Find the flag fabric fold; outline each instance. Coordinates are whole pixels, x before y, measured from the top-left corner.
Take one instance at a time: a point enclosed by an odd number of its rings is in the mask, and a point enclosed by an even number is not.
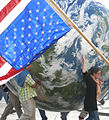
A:
[[[26,2],[24,6],[26,7],[24,8],[21,7],[20,12],[20,14],[18,10],[18,15],[16,15],[17,17],[13,19],[12,23],[8,26],[8,24],[5,30],[1,32],[0,37],[0,54],[11,66],[17,70],[18,70],[26,66],[35,60],[56,42],[57,42],[57,40],[66,34],[70,29],[51,7],[49,6],[45,0],[21,0],[17,0],[19,2],[15,5],[14,6],[9,13],[9,16],[13,16],[14,8],[15,10],[18,4],[20,6],[23,2],[24,1]],[[3,19],[0,24],[0,26],[4,26],[1,24],[5,22],[2,22],[2,21],[7,19],[7,23],[8,21],[8,15],[5,16],[7,17]],[[9,23],[11,18],[12,17],[9,17]],[[16,1],[15,0],[11,0],[10,2],[12,1]]]

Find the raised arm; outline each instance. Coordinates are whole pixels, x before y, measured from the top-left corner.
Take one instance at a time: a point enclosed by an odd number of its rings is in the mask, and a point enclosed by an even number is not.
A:
[[[82,56],[83,62],[82,72],[85,73],[86,71],[86,65],[85,67],[86,60],[84,56]]]

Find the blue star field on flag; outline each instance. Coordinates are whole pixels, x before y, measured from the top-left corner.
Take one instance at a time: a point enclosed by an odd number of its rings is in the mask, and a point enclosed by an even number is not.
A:
[[[43,0],[31,0],[25,8],[7,28],[1,33],[0,38],[0,56],[1,56],[10,64],[17,70],[28,65],[29,64],[34,61],[56,42],[57,42],[57,40],[67,33],[70,29],[65,23],[50,6]]]

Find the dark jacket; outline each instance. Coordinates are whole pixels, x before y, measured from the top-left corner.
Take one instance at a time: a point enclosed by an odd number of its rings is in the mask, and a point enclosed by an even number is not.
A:
[[[4,92],[8,92],[9,91],[8,87],[4,84],[0,86],[2,88]]]
[[[87,111],[91,111],[98,110],[97,105],[96,95],[97,93],[97,86],[95,82],[92,78],[89,73],[85,72],[87,73],[83,73],[85,82],[86,82],[86,93],[84,103],[84,109]]]

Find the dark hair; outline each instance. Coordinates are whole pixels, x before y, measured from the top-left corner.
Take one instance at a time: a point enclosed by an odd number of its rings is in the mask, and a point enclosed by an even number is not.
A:
[[[94,67],[92,67],[89,71],[89,72],[92,76],[95,72],[95,75],[99,70],[100,72],[100,68],[96,66]]]

